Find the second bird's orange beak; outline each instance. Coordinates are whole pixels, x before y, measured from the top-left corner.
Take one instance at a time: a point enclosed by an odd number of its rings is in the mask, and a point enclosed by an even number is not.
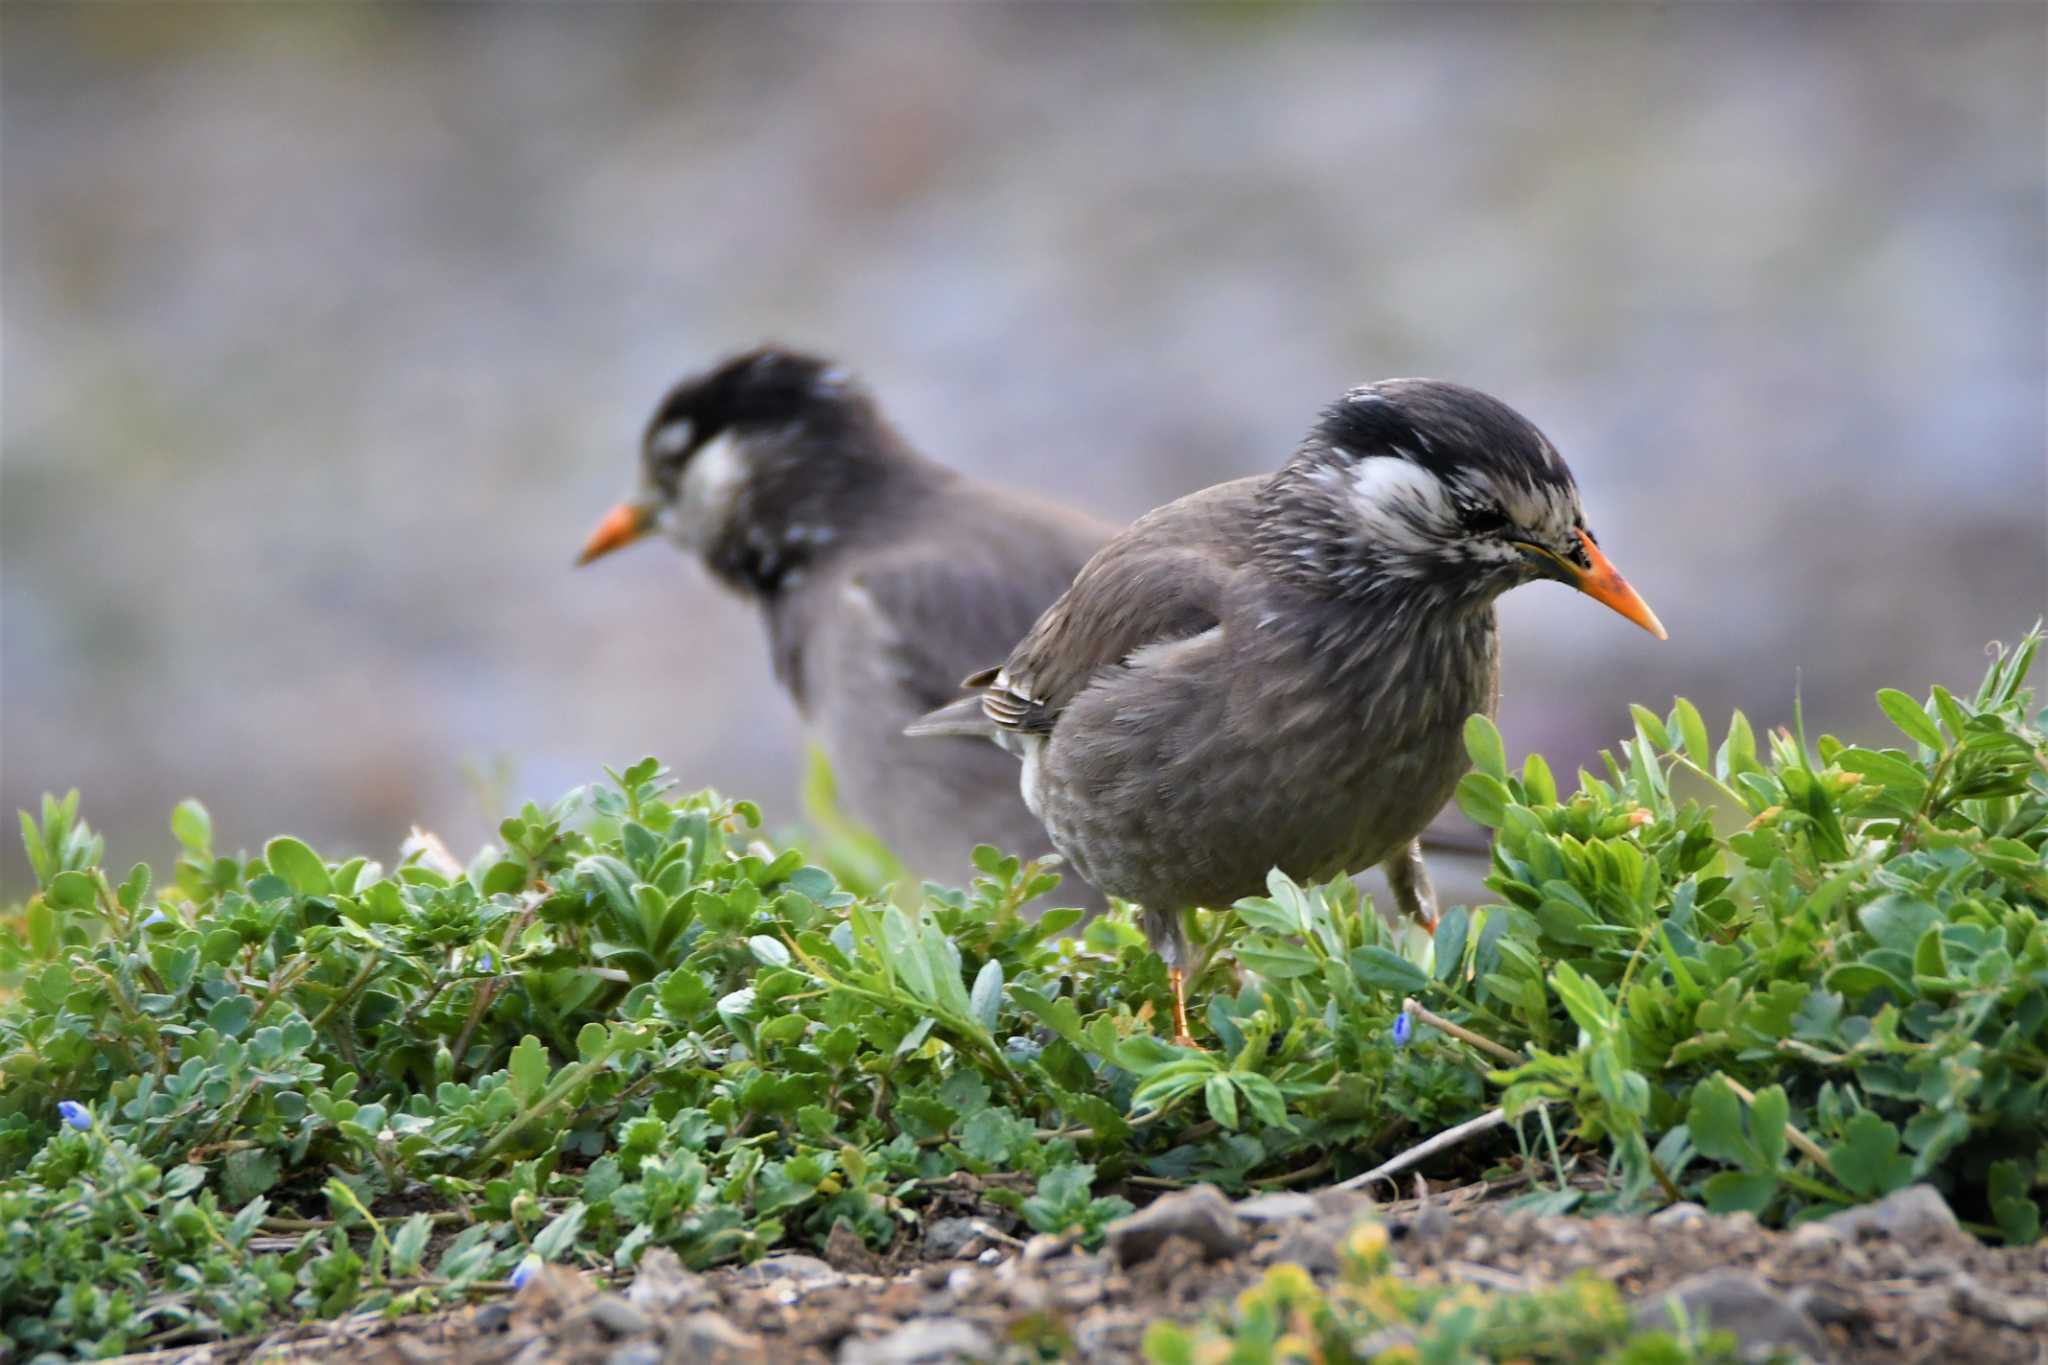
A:
[[[1615,611],[1660,639],[1667,639],[1667,633],[1652,610],[1626,581],[1583,529],[1577,531],[1589,566],[1583,569],[1561,561],[1572,586]]]
[[[625,546],[644,536],[654,526],[656,518],[653,510],[640,503],[626,502],[619,505],[607,513],[583,548],[576,561],[579,567]]]

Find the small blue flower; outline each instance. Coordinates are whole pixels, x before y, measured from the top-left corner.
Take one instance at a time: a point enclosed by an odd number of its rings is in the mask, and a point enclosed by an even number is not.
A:
[[[162,909],[157,909],[144,919],[142,927],[147,928],[153,925],[170,921],[168,916]]]
[[[483,949],[480,955],[479,962],[481,970],[487,972],[494,971],[494,958],[489,949]]]
[[[93,1122],[91,1111],[85,1106],[75,1101],[65,1100],[59,1102],[58,1109],[63,1122],[75,1130],[84,1131],[91,1129]]]
[[[509,1282],[515,1290],[523,1288],[540,1269],[542,1263],[538,1255],[528,1255],[514,1268],[509,1277]]]
[[[1413,1031],[1412,1017],[1404,1010],[1396,1018],[1392,1027],[1392,1036],[1394,1044],[1398,1047],[1408,1045]]]

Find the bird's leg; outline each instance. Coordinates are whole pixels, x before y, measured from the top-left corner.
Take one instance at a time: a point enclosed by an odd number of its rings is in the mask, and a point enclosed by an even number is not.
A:
[[[1193,1039],[1189,1030],[1185,996],[1186,974],[1180,967],[1170,967],[1168,972],[1169,980],[1174,996],[1174,1019],[1175,1033],[1171,1040],[1175,1045],[1200,1050],[1200,1045]]]
[[[1185,926],[1185,915],[1179,910],[1157,911],[1149,907],[1140,907],[1141,924],[1153,946],[1167,967],[1170,986],[1172,990],[1174,1034],[1171,1040],[1177,1046],[1200,1048],[1190,1033],[1186,1004],[1187,970],[1192,954]]]
[[[1419,923],[1433,933],[1438,923],[1438,910],[1436,894],[1423,860],[1420,840],[1411,842],[1381,865],[1398,908],[1402,914]]]

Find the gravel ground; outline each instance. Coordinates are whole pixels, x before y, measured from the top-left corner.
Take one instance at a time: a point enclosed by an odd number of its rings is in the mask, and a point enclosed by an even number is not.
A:
[[[1167,1196],[1115,1227],[1097,1254],[1045,1235],[1019,1242],[998,1216],[935,1218],[921,1244],[901,1246],[887,1265],[850,1236],[834,1239],[823,1257],[778,1254],[753,1266],[693,1274],[661,1250],[649,1254],[636,1281],[613,1293],[573,1270],[549,1267],[508,1298],[428,1317],[385,1321],[371,1315],[253,1340],[154,1356],[211,1365],[249,1361],[482,1362],[530,1365],[682,1365],[686,1362],[818,1362],[833,1365],[900,1365],[957,1360],[1133,1360],[1146,1323],[1162,1316],[1190,1321],[1286,1260],[1323,1279],[1334,1272],[1338,1239],[1368,1214],[1387,1222],[1401,1272],[1425,1280],[1468,1280],[1490,1289],[1526,1289],[1588,1269],[1614,1281],[1650,1316],[1670,1297],[1756,1346],[1786,1345],[1820,1361],[2048,1362],[2048,1247],[1989,1248],[1960,1230],[1938,1195],[1922,1187],[1827,1222],[1779,1234],[1742,1215],[1715,1218],[1683,1204],[1647,1219],[1547,1217],[1507,1209],[1482,1186],[1379,1206],[1346,1191],[1267,1195],[1234,1204],[1206,1186]]]

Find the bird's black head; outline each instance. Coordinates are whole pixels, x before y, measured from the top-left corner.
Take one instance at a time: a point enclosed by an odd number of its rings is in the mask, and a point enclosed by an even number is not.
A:
[[[843,424],[851,408],[868,408],[868,400],[845,372],[816,356],[776,347],[762,347],[730,358],[709,371],[684,378],[669,390],[647,423],[641,444],[648,482],[675,495],[689,466],[717,442],[750,443],[764,437],[793,435],[807,426]]]
[[[789,573],[841,538],[890,484],[921,465],[880,417],[865,389],[843,370],[821,358],[777,347],[761,347],[682,380],[665,395],[644,430],[640,495],[614,509],[587,545],[579,562],[587,562],[659,529],[685,549],[702,555],[715,573],[744,588],[772,593]]]
[[[1408,599],[1485,603],[1512,587],[1539,577],[1556,578],[1589,593],[1660,636],[1661,626],[1605,559],[1587,530],[1574,477],[1549,440],[1526,418],[1485,393],[1441,380],[1400,379],[1355,388],[1325,410],[1296,455],[1273,481],[1268,494],[1274,514],[1266,519],[1271,547],[1297,576],[1306,575],[1341,593],[1405,595]]]

